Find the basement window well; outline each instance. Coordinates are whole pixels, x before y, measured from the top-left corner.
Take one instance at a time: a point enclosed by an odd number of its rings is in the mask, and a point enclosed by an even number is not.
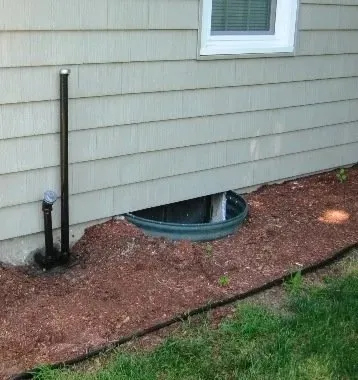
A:
[[[148,235],[167,238],[173,240],[209,241],[225,237],[235,232],[242,225],[248,214],[248,206],[244,198],[232,191],[188,200],[129,213],[125,215],[126,219],[140,228]]]

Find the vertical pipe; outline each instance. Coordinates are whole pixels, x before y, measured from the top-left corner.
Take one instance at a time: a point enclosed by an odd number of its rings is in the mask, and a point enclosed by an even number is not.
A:
[[[46,204],[48,203],[43,202],[43,206],[42,207],[44,219],[45,237],[45,251],[46,257],[50,260],[55,260],[53,240],[52,227],[52,214],[51,216],[52,209],[52,205]]]
[[[54,248],[53,242],[52,221],[52,208],[57,199],[57,194],[53,191],[49,190],[44,193],[44,196],[42,204],[42,208],[44,220],[45,238],[45,256],[48,263],[52,262],[57,259],[57,253]]]
[[[36,263],[44,269],[48,269],[57,264],[59,257],[58,253],[53,244],[52,218],[52,212],[53,204],[57,201],[57,196],[54,191],[48,190],[44,194],[42,205],[43,216],[44,220],[45,244],[45,253],[40,249],[35,252],[34,259]]]
[[[66,69],[62,69],[60,72],[60,146],[61,156],[60,160],[61,164],[61,253],[64,255],[69,255],[69,193],[68,170],[68,77],[70,74],[70,70]]]

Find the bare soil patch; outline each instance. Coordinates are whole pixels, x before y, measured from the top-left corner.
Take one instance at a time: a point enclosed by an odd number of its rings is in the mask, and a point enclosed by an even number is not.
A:
[[[266,186],[246,196],[250,207],[250,216],[247,222],[235,235],[210,243],[172,242],[144,236],[140,230],[124,221],[115,220],[89,228],[82,239],[72,248],[76,264],[65,271],[57,271],[41,275],[27,268],[0,267],[0,294],[2,302],[0,312],[0,377],[6,377],[39,364],[66,360],[115,340],[136,330],[145,328],[188,310],[261,285],[292,270],[323,260],[335,250],[358,241],[358,168],[351,168],[347,182],[340,184],[334,172],[317,175],[278,185]],[[219,285],[223,275],[230,280],[226,286]]]

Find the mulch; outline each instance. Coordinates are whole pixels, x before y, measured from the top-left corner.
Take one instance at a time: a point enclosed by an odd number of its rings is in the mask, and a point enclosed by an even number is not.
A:
[[[64,361],[116,340],[120,337],[162,321],[193,308],[254,288],[286,273],[325,259],[333,251],[358,241],[358,167],[348,169],[348,180],[342,184],[336,179],[336,172],[320,174],[277,185],[265,186],[246,196],[250,209],[250,215],[247,221],[235,235],[209,243],[174,242],[145,236],[140,230],[123,220],[113,220],[87,229],[84,236],[73,248],[74,265],[66,270],[40,273],[32,268],[19,268],[0,266],[0,295],[1,299],[0,320],[0,377],[4,378],[42,363]]]

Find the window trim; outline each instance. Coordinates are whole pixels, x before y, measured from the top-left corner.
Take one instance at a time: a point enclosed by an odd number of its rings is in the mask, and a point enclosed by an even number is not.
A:
[[[212,0],[202,0],[202,16],[200,56],[221,55],[259,54],[276,53],[292,53],[294,50],[298,4],[298,0],[276,0],[275,34],[263,34],[211,35],[211,26]]]

